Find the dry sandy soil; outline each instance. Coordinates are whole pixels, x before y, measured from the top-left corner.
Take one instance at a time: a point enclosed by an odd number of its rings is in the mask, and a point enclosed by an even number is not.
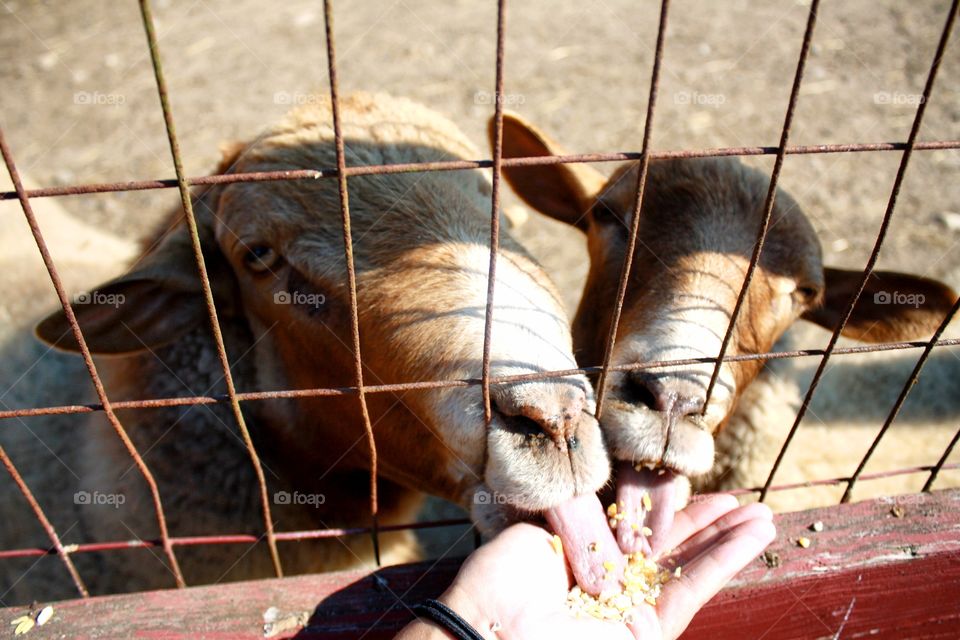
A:
[[[0,122],[22,170],[41,186],[172,176],[172,167],[136,2],[0,0]],[[327,83],[322,16],[315,0],[263,3],[252,0],[158,0],[155,4],[161,48],[188,175],[208,174],[218,158],[220,142],[249,137]],[[506,90],[510,107],[549,131],[574,153],[639,149],[658,13],[656,1],[575,0],[559,2],[513,2],[509,8],[506,53]],[[809,2],[802,0],[675,0],[672,4],[652,145],[658,149],[777,144]],[[823,2],[790,142],[800,144],[905,140],[948,7],[947,0]],[[385,91],[414,98],[453,118],[487,155],[484,134],[494,80],[495,2],[355,0],[337,3],[336,29],[342,89]],[[899,152],[789,156],[781,180],[815,222],[830,264],[862,267],[885,207],[900,156]],[[912,161],[880,263],[882,268],[909,270],[960,285],[960,151],[917,151]],[[69,197],[61,203],[78,218],[127,237],[136,237],[178,201],[174,190]],[[532,214],[523,232],[532,249],[556,276],[573,310],[587,262],[579,234]],[[924,140],[960,138],[960,44],[955,37],[947,52],[920,137]],[[943,369],[960,375],[958,349],[941,358]],[[769,169],[771,158],[750,158],[747,162]],[[939,420],[956,426],[960,410]],[[863,435],[868,441],[880,418]],[[520,207],[510,194],[506,206]]]

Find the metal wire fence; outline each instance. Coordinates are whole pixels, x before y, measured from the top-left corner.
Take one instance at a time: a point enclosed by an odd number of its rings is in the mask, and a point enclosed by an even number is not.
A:
[[[490,385],[584,374],[598,374],[596,416],[601,418],[604,406],[604,382],[609,372],[705,363],[715,364],[707,392],[708,402],[723,363],[809,357],[819,357],[819,364],[793,423],[763,486],[738,488],[733,494],[758,494],[761,501],[772,491],[824,485],[846,484],[842,501],[848,501],[857,482],[908,474],[928,473],[923,491],[930,491],[942,470],[960,468],[946,462],[960,438],[959,430],[938,460],[932,464],[867,474],[864,469],[898,414],[934,348],[960,345],[960,339],[944,339],[942,334],[957,313],[960,302],[956,302],[930,340],[838,348],[837,342],[875,267],[892,218],[909,162],[915,151],[960,149],[960,140],[918,141],[918,134],[958,12],[959,0],[951,2],[907,141],[795,146],[788,143],[821,1],[812,0],[778,146],[661,151],[650,148],[669,12],[669,0],[662,0],[641,151],[537,157],[504,158],[502,149],[506,0],[498,0],[493,159],[382,165],[346,166],[340,111],[332,0],[324,0],[326,48],[337,166],[303,170],[212,175],[189,178],[185,176],[149,0],[138,0],[177,179],[88,184],[25,190],[10,149],[0,129],[0,149],[15,190],[0,193],[0,200],[18,199],[74,336],[97,395],[97,403],[0,410],[0,420],[37,416],[102,412],[123,443],[149,489],[159,532],[157,540],[111,541],[65,545],[5,450],[0,446],[0,459],[51,541],[51,547],[0,550],[0,559],[55,555],[64,563],[81,597],[90,595],[71,559],[72,554],[138,548],[162,548],[178,587],[186,586],[175,552],[177,547],[218,544],[252,544],[265,539],[277,577],[284,575],[276,543],[370,533],[378,565],[380,532],[469,524],[465,519],[381,526],[378,522],[377,448],[367,406],[367,394],[454,387],[480,386],[487,422],[491,420]],[[241,182],[312,180],[336,179],[338,183],[351,321],[354,384],[348,387],[239,392],[234,385],[193,210],[190,187]],[[111,402],[30,204],[33,198],[177,187],[192,240],[197,270],[226,387],[226,394]],[[348,187],[349,177],[393,173],[466,170],[491,167],[493,174],[490,225],[490,251],[481,378],[372,385],[364,382]],[[508,376],[490,375],[493,300],[500,233],[499,215],[503,167],[602,162],[635,160],[639,166],[634,210],[603,361],[595,366]],[[650,162],[657,158],[773,155],[775,159],[760,226],[749,265],[717,357],[614,365],[610,364],[638,235],[641,205]],[[860,283],[825,348],[735,355],[727,354],[736,323],[761,256],[773,210],[777,185],[786,154],[901,152],[900,163],[877,236]],[[261,462],[244,419],[241,403],[273,399],[356,395],[368,445],[370,527],[275,532]],[[263,536],[248,534],[171,537],[154,477],[116,415],[115,410],[216,404],[229,403],[256,473],[263,524]],[[833,355],[912,349],[922,350],[909,377],[871,445],[850,477],[816,479],[794,484],[774,485],[777,473]]]

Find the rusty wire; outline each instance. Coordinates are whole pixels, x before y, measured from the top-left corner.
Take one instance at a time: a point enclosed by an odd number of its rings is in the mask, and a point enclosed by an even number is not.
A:
[[[957,308],[956,304],[931,340],[840,348],[835,346],[876,264],[911,154],[923,150],[960,149],[960,140],[917,141],[922,118],[957,12],[958,0],[952,3],[907,141],[791,146],[787,144],[804,65],[807,58],[819,0],[812,3],[779,145],[652,151],[650,143],[670,0],[662,0],[641,151],[509,158],[502,158],[505,15],[505,0],[498,1],[493,159],[354,166],[346,166],[340,114],[331,0],[324,0],[327,58],[336,149],[336,167],[185,177],[163,75],[148,0],[139,0],[177,178],[73,185],[24,190],[0,130],[0,146],[15,189],[0,193],[0,200],[19,199],[97,392],[99,403],[0,410],[0,420],[17,417],[104,412],[149,486],[160,535],[156,540],[116,541],[64,546],[7,454],[0,448],[0,458],[51,540],[52,548],[0,550],[0,558],[52,555],[60,556],[82,596],[87,594],[69,554],[141,547],[162,547],[179,586],[185,585],[174,552],[174,546],[257,543],[262,536],[247,534],[170,537],[155,481],[113,410],[230,403],[257,473],[267,539],[277,575],[282,574],[276,543],[370,533],[379,565],[379,532],[471,524],[467,519],[380,526],[378,522],[376,446],[365,394],[454,387],[481,386],[486,421],[491,419],[490,384],[599,373],[596,416],[601,417],[605,378],[611,371],[628,371],[705,363],[715,364],[707,395],[712,391],[722,363],[804,357],[822,358],[792,427],[764,486],[728,491],[734,494],[758,493],[762,502],[769,492],[824,485],[847,484],[843,500],[847,500],[856,482],[912,473],[930,472],[922,491],[930,491],[940,471],[960,467],[946,462],[960,438],[959,429],[936,464],[868,474],[861,472],[898,413],[932,349],[960,345],[960,339],[940,339]],[[234,386],[203,258],[189,191],[190,186],[335,177],[338,181],[352,321],[355,383],[350,387],[238,392]],[[227,394],[110,402],[29,204],[29,198],[172,188],[177,186],[193,239],[198,269],[227,386]],[[347,177],[412,172],[468,170],[493,168],[493,192],[491,206],[491,241],[481,378],[364,386],[360,342],[356,278],[351,237]],[[603,362],[600,366],[494,377],[489,374],[499,223],[500,184],[503,167],[605,162],[638,161],[637,193],[627,252],[622,270]],[[718,357],[614,365],[610,363],[635,249],[647,169],[653,159],[772,155],[776,156],[758,239]],[[752,354],[727,355],[727,347],[761,253],[775,199],[776,184],[786,155],[902,151],[901,161],[876,242],[864,271],[863,282],[826,348]],[[270,399],[352,395],[358,396],[371,458],[371,527],[274,532],[262,468],[238,403]],[[837,355],[906,349],[923,348],[912,374],[853,476],[774,486],[772,481],[807,409],[830,357]]]
[[[190,234],[202,290],[231,408],[252,463],[257,480],[265,530],[265,535],[276,575],[280,578],[283,574],[275,538],[267,487],[262,467],[236,396],[236,390],[220,326],[211,286],[205,262],[197,224],[192,205],[192,197],[184,175],[181,156],[166,85],[149,0],[140,0],[141,15],[146,35],[167,136],[177,178],[182,205]]]
[[[62,561],[81,597],[86,598],[90,596],[85,584],[61,541],[60,537],[40,506],[32,492],[9,457],[4,448],[0,445],[0,462],[5,467],[28,504],[53,545],[53,547],[45,553],[55,553]]]
[[[931,492],[933,485],[936,481],[941,470],[951,468],[951,465],[946,465],[947,460],[960,440],[960,429],[958,429],[944,451],[940,458],[930,471],[930,475],[921,490],[923,492]]]
[[[806,26],[782,129],[779,145],[769,183],[761,223],[750,261],[724,336],[722,340],[717,361],[713,369],[706,391],[701,413],[705,415],[723,364],[723,358],[726,354],[736,326],[737,321],[760,260],[775,205],[777,186],[784,161],[805,67],[809,54],[820,0],[813,0],[810,7]]]
[[[841,334],[850,318],[856,305],[872,274],[889,227],[898,197],[922,122],[926,107],[929,102],[936,76],[954,24],[960,0],[954,0],[950,9],[941,34],[933,60],[930,66],[923,91],[901,159],[877,237],[876,241],[864,270],[862,279],[832,335],[810,384],[797,415],[772,467],[760,496],[760,502],[764,500],[778,470],[807,410]]]
[[[178,587],[185,587],[185,582],[169,539],[166,518],[162,505],[156,481],[115,413],[106,393],[104,386],[85,340],[60,276],[51,256],[28,198],[23,188],[22,182],[2,130],[0,130],[0,150],[30,229],[79,349],[105,415],[131,457],[148,486],[165,554]]]
[[[349,528],[330,528],[311,530],[277,532],[277,540],[281,542],[300,542],[305,540],[338,538],[371,533],[371,527],[353,527]],[[222,534],[218,535],[171,537],[172,545],[186,547],[219,544],[253,544],[259,542],[260,537],[253,534]],[[160,540],[133,539],[70,545],[70,554],[98,552],[143,548],[152,548],[160,546]],[[457,518],[422,522],[381,525],[379,531],[383,532],[428,529],[448,527],[473,527],[473,522],[466,518]],[[888,478],[929,472],[935,469],[933,465],[908,467],[862,475],[859,481],[871,481]],[[780,492],[810,487],[838,485],[849,481],[849,477],[838,477],[772,486],[770,492]],[[56,548],[29,547],[9,550],[0,550],[0,560],[15,558],[56,555]],[[759,493],[763,487],[752,487],[720,491],[709,495],[726,494],[737,496]],[[941,470],[960,470],[960,462],[942,465]]]
[[[490,391],[490,366],[492,343],[493,307],[495,290],[497,259],[499,244],[500,199],[503,153],[502,149],[503,129],[503,89],[504,85],[505,25],[506,11],[505,0],[498,0],[497,9],[497,33],[495,67],[495,99],[493,153],[493,167],[491,205],[490,244],[487,291],[486,295],[481,377],[482,397],[485,423],[488,428],[492,418],[492,411]],[[487,461],[487,449],[484,445],[483,466]]]
[[[219,185],[246,182],[309,180],[338,177],[337,168],[317,168],[296,170],[217,174],[187,178],[188,186]],[[176,179],[147,180],[84,184],[39,188],[25,191],[30,198],[53,197],[174,188],[179,187]],[[377,175],[400,173],[466,170],[493,167],[493,160],[482,159],[350,166],[345,168],[346,176]],[[624,151],[609,153],[573,154],[502,158],[502,167],[535,166],[575,163],[596,163],[640,160],[642,153]],[[742,146],[702,149],[650,151],[650,160],[687,158],[776,155],[779,151],[779,147],[757,146]],[[887,151],[900,151],[906,148],[906,142],[872,142],[868,143],[853,143],[787,146],[786,155],[798,155]],[[914,151],[947,150],[960,149],[960,140],[921,141],[914,144]],[[0,191],[0,201],[18,198],[16,191]]]
[[[650,142],[657,96],[669,6],[669,0],[662,0],[648,98],[638,170],[636,189],[636,195],[626,251],[621,271],[602,363],[596,386],[596,407],[595,416],[598,421],[601,419],[607,378],[610,366],[620,319],[628,285],[638,236],[641,208],[650,159]]]
[[[324,13],[327,59],[338,178],[338,187],[351,318],[351,331],[355,381],[360,410],[368,445],[370,460],[370,487],[369,498],[372,524],[371,535],[376,565],[381,566],[379,539],[377,479],[377,454],[375,440],[364,390],[356,278],[349,208],[349,197],[345,167],[345,148],[341,126],[339,106],[339,92],[334,39],[332,0],[324,0]]]
[[[854,486],[884,436],[896,418],[908,395],[917,382],[923,367],[940,338],[960,308],[960,298],[959,298],[941,322],[927,346],[922,352],[904,386],[871,445],[862,458],[857,468],[851,477],[841,499],[841,503],[846,503],[850,500]]]
[[[255,401],[297,398],[343,396],[357,393],[357,387],[346,387],[278,390],[274,391],[239,392],[235,395],[239,401]],[[173,397],[142,400],[114,401],[111,405],[116,409],[137,409],[214,404],[229,401],[229,396],[217,395]],[[365,394],[384,393],[475,386],[482,384],[479,378],[368,385],[364,387]],[[0,421],[11,418],[47,415],[82,414],[103,411],[102,404],[93,403],[81,405],[69,405],[0,410]],[[580,368],[491,377],[491,384],[521,382],[601,373],[602,366]],[[773,360],[820,356],[827,352],[823,349],[798,349],[798,350],[729,355],[724,357],[724,362],[740,362]],[[697,364],[715,364],[716,357],[699,357],[686,359],[628,363],[609,366],[608,371],[631,371],[686,366]],[[927,347],[928,341],[913,341],[835,348],[833,355],[846,355],[923,348]],[[947,347],[960,346],[960,338],[941,339],[934,347]]]

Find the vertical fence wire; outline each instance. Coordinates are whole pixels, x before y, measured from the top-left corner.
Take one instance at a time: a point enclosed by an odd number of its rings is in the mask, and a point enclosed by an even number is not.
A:
[[[488,427],[492,419],[492,411],[490,391],[490,366],[492,342],[492,332],[497,259],[499,248],[499,230],[501,185],[503,152],[502,148],[503,130],[503,106],[505,30],[505,0],[497,0],[497,33],[495,67],[495,97],[492,188],[491,205],[490,250],[485,318],[481,379],[485,421]],[[486,459],[482,462],[486,465]]]
[[[362,419],[367,439],[370,459],[370,489],[371,533],[376,565],[381,566],[379,537],[377,477],[377,452],[374,434],[364,391],[359,322],[356,275],[352,240],[345,158],[345,149],[339,109],[339,88],[336,63],[332,0],[324,0],[324,10],[326,45],[337,170],[337,175],[349,298],[355,382]]]
[[[240,406],[219,322],[192,203],[191,193],[186,181],[178,142],[161,61],[151,8],[149,0],[140,0],[141,15],[148,43],[158,94],[162,109],[166,132],[177,178],[182,205],[190,234],[193,249],[212,332],[217,350],[231,407],[256,474],[264,523],[266,540],[277,577],[281,577],[283,573],[275,537],[267,487],[261,463],[248,429]]]
[[[784,161],[805,67],[809,54],[820,0],[813,0],[810,6],[806,27],[803,38],[777,152],[768,188],[762,220],[749,265],[726,331],[722,341],[718,357],[706,390],[702,413],[706,414],[709,403],[723,365],[723,359],[726,354],[735,329],[738,318],[757,269],[768,231],[775,203],[777,186]]]
[[[41,232],[39,225],[23,186],[11,152],[7,144],[2,130],[0,130],[0,150],[18,196],[21,206],[74,337],[77,343],[95,390],[105,415],[122,442],[147,484],[150,493],[164,552],[178,587],[185,587],[185,582],[171,544],[165,516],[156,481],[116,415],[110,402],[60,277]]]
[[[922,492],[930,492],[937,479],[940,472],[945,466],[947,460],[960,440],[960,429],[958,429],[945,449],[943,454],[931,470],[927,480],[922,488]]]
[[[650,142],[659,84],[660,73],[668,14],[669,0],[662,0],[655,49],[642,142],[641,155],[638,165],[636,195],[626,251],[619,280],[618,288],[600,372],[597,380],[595,417],[600,421],[605,397],[605,387],[624,303],[636,246],[643,198],[650,159]]]
[[[912,372],[871,445],[862,458],[857,468],[848,481],[840,503],[846,503],[850,500],[854,486],[886,433],[896,418],[913,386],[917,383],[921,371],[929,356],[960,307],[960,297],[945,317],[918,359]]]
[[[491,377],[490,373],[494,303],[497,263],[499,248],[501,191],[503,156],[502,146],[503,138],[503,105],[506,4],[505,0],[497,0],[497,27],[495,63],[495,90],[494,133],[492,149],[492,178],[490,244],[490,250],[484,324],[484,338],[482,351],[481,388],[485,427],[488,431],[493,416],[490,387]],[[488,456],[488,451],[485,438],[481,474],[486,467]],[[480,531],[474,527],[474,548],[478,548],[481,543]]]
[[[930,97],[945,49],[949,41],[957,13],[959,0],[953,0],[939,40],[935,54],[930,66],[920,102],[917,109],[878,233],[876,241],[863,273],[859,286],[847,306],[841,320],[833,332],[792,426],[787,435],[761,492],[759,500],[764,501],[773,483],[776,474],[807,410],[841,334],[845,327],[872,274],[889,227],[899,194]]]
[[[61,559],[81,597],[88,598],[89,593],[71,558],[64,548],[59,536],[20,474],[2,446],[0,446],[0,461],[7,470],[50,540],[57,555]]]

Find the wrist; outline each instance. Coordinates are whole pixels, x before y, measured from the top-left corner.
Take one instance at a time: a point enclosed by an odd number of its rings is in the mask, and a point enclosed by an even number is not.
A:
[[[478,599],[471,595],[470,591],[455,583],[437,599],[451,609],[474,629],[484,638],[488,640],[496,640],[495,627],[490,618],[485,612]],[[459,637],[442,625],[427,618],[419,617],[404,628],[396,639],[411,640],[455,640]]]
[[[439,600],[451,608],[487,640],[496,640],[497,636],[495,629],[499,628],[498,619],[495,611],[488,611],[485,604],[489,604],[489,597],[485,598],[456,581],[441,596]]]

